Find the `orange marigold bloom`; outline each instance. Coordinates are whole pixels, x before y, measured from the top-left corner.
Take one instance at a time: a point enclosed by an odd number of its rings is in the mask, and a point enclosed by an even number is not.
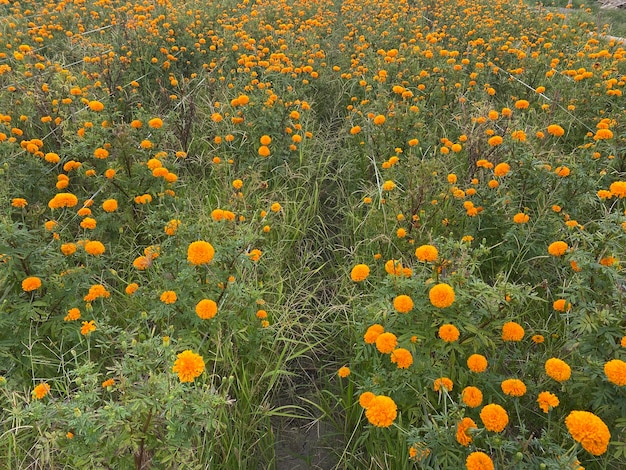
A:
[[[96,148],[93,153],[95,158],[100,159],[104,159],[108,158],[109,154],[109,153],[106,149],[102,148]]]
[[[103,202],[102,207],[104,211],[110,213],[116,211],[118,208],[118,202],[114,199],[108,199]]]
[[[519,212],[521,213],[517,213],[513,218],[514,223],[519,224],[524,224],[528,222],[529,220],[529,216],[526,214]]]
[[[476,424],[471,418],[465,417],[457,424],[456,433],[456,438],[457,442],[463,446],[467,447],[472,441],[472,436],[469,431],[472,429],[478,429]]]
[[[484,452],[477,451],[471,453],[466,460],[466,470],[494,470],[494,465],[492,459]]]
[[[99,241],[89,241],[85,243],[84,248],[87,253],[94,256],[98,256],[104,253],[105,251],[105,246]]]
[[[92,230],[96,228],[96,224],[97,224],[96,220],[90,217],[86,217],[81,221],[80,226],[84,229]]]
[[[132,295],[138,290],[139,286],[137,283],[131,283],[127,285],[125,289],[125,293],[128,295]]]
[[[615,197],[624,198],[626,197],[626,181],[616,181],[611,184],[609,188],[610,193]]]
[[[384,332],[384,327],[379,324],[374,324],[368,328],[364,335],[364,339],[365,343],[370,344],[374,344],[379,336]]]
[[[508,174],[510,170],[510,165],[506,163],[500,163],[494,167],[494,175],[500,177],[502,177]]]
[[[482,404],[483,396],[481,390],[473,386],[469,386],[464,388],[461,394],[462,400],[464,404],[471,408],[476,408]]]
[[[22,198],[16,198],[12,199],[12,206],[18,208],[24,208],[28,203],[26,199]]]
[[[99,112],[103,110],[104,108],[104,104],[98,101],[94,100],[93,101],[89,101],[88,106],[92,111]]]
[[[214,318],[216,316],[218,309],[217,303],[210,299],[203,299],[199,301],[195,308],[196,313],[200,318],[205,320]]]
[[[593,455],[598,456],[604,454],[607,450],[611,435],[607,426],[599,417],[592,413],[585,411],[572,411],[565,419],[566,426],[573,439],[581,444],[583,448]]]
[[[503,392],[507,395],[515,397],[519,397],[524,395],[527,390],[526,386],[521,380],[517,379],[507,379],[501,382],[501,387]]]
[[[171,236],[175,235],[178,229],[182,222],[178,219],[172,219],[166,224],[164,228],[164,232],[168,235]]]
[[[373,121],[375,125],[380,125],[384,124],[386,120],[385,116],[378,114],[380,115],[375,116]]]
[[[540,344],[544,342],[545,340],[544,336],[542,335],[533,335],[531,338],[532,341],[536,344]]]
[[[92,321],[84,321],[82,322],[82,326],[80,331],[81,335],[86,336],[90,335],[92,332],[96,330],[95,320],[90,320]]]
[[[160,297],[160,301],[166,304],[172,304],[176,302],[177,300],[177,296],[175,292],[173,291],[166,291],[162,293]]]
[[[555,241],[548,246],[548,251],[551,255],[556,257],[564,255],[568,249],[569,248],[566,242],[562,241]]]
[[[593,138],[595,140],[601,140],[612,139],[613,137],[613,132],[609,129],[598,129],[596,133]]]
[[[402,348],[397,348],[392,351],[390,356],[391,362],[397,364],[398,369],[405,369],[409,367],[413,362],[413,358],[411,352],[406,349]]]
[[[21,284],[23,292],[28,292],[36,290],[40,288],[42,284],[42,283],[41,279],[35,276],[31,276],[24,279]]]
[[[526,100],[520,99],[522,100],[517,100],[515,103],[515,108],[520,109],[527,109],[529,106],[529,102]]]
[[[522,326],[515,322],[508,322],[503,325],[502,330],[502,341],[521,341],[524,336],[525,332]]]
[[[441,283],[432,287],[429,292],[429,298],[432,305],[438,308],[445,308],[451,306],[455,299],[455,294],[453,288],[449,285],[445,283]]]
[[[394,401],[388,396],[381,395],[379,396],[375,396],[369,403],[365,413],[368,420],[371,424],[377,427],[389,427],[395,419],[397,415],[397,407]]]
[[[258,154],[262,157],[267,157],[271,154],[270,150],[268,146],[263,145],[261,146],[260,146],[258,150]]]
[[[401,261],[395,260],[390,260],[385,263],[385,271],[390,275],[395,276],[399,276],[403,274],[403,267]]]
[[[192,352],[191,350],[186,350],[177,355],[177,358],[172,369],[172,372],[177,372],[180,382],[192,382],[204,372],[205,368],[205,364],[202,356]]]
[[[553,302],[553,308],[554,310],[563,312],[568,311],[571,309],[571,304],[564,299],[557,299],[557,300]]]
[[[110,298],[110,293],[104,286],[100,284],[96,284],[91,286],[88,293],[83,299],[87,302],[91,302],[99,298]]]
[[[353,267],[350,274],[351,278],[354,282],[360,282],[364,280],[368,277],[370,273],[370,269],[367,265],[363,264],[358,264]]]
[[[433,390],[439,392],[443,386],[444,389],[449,392],[453,389],[453,384],[452,380],[446,377],[442,377],[435,379],[433,383]]]
[[[438,256],[438,251],[436,247],[426,244],[428,245],[422,245],[418,247],[415,251],[415,255],[419,261],[424,262],[433,262],[437,260]]]
[[[469,369],[473,372],[477,373],[481,373],[485,371],[488,366],[488,362],[484,355],[476,354],[472,354],[467,360],[467,365]]]
[[[79,309],[77,308],[72,308],[70,309],[69,309],[67,314],[64,318],[64,321],[73,321],[77,320],[81,317],[81,313]]]
[[[52,209],[67,207],[75,207],[78,203],[78,198],[74,194],[68,193],[58,193],[49,201],[48,206]]]
[[[149,127],[156,129],[160,128],[163,126],[163,122],[161,118],[156,117],[151,119],[148,122]]]
[[[344,366],[340,368],[337,373],[340,378],[345,378],[349,376],[351,372],[349,368],[345,366]]]
[[[187,258],[190,263],[194,265],[200,265],[210,263],[214,256],[215,252],[213,246],[209,243],[205,241],[196,241],[191,243],[188,247],[188,253]]]
[[[480,416],[481,420],[487,430],[495,432],[500,432],[504,430],[509,420],[506,410],[501,406],[497,404],[488,404],[481,409]]]
[[[383,332],[377,337],[375,341],[376,347],[378,351],[384,354],[389,354],[396,348],[397,344],[397,337],[393,333],[387,332]]]
[[[618,359],[614,359],[605,363],[604,367],[604,371],[607,378],[610,382],[618,386],[626,386],[626,362]]]
[[[400,295],[395,297],[393,301],[393,305],[396,310],[401,313],[407,313],[412,310],[414,305],[413,301],[410,296],[406,295]]]
[[[458,329],[454,325],[450,324],[444,324],[439,328],[438,333],[439,338],[446,342],[453,342],[458,340],[460,333]]]
[[[544,413],[548,413],[551,409],[556,407],[560,404],[558,397],[554,394],[548,391],[544,391],[539,394],[537,400],[539,406]]]
[[[46,383],[44,382],[34,387],[32,394],[33,398],[38,400],[41,399],[48,394],[50,390],[50,386]]]
[[[503,140],[501,136],[494,136],[488,139],[488,144],[491,146],[498,146],[502,144]]]
[[[115,380],[111,378],[102,382],[101,386],[103,387],[101,388],[107,388],[112,386],[115,384]]]
[[[569,380],[571,373],[571,369],[569,365],[561,359],[555,358],[551,358],[546,361],[545,366],[545,370],[547,375],[555,380],[559,382],[563,382]]]
[[[367,409],[371,404],[375,396],[372,392],[367,391],[362,393],[359,397],[359,403],[361,407]]]
[[[563,128],[560,125],[554,124],[548,126],[547,131],[550,135],[558,137],[563,136],[565,132]]]

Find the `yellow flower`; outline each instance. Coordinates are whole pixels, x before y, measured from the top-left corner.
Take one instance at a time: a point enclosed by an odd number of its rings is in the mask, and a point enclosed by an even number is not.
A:
[[[424,262],[432,262],[437,260],[438,256],[438,252],[437,248],[431,245],[420,245],[415,251],[415,255],[419,261]]]
[[[163,122],[161,118],[156,117],[151,119],[148,122],[149,127],[156,129],[160,128],[163,126]]]
[[[50,386],[46,383],[44,382],[34,387],[33,392],[32,391],[33,398],[38,400],[41,399],[48,394],[50,390]]]
[[[480,415],[481,420],[487,430],[495,432],[500,432],[504,430],[509,420],[506,410],[501,406],[497,404],[488,404],[481,410]]]
[[[502,341],[521,341],[525,334],[524,330],[522,326],[515,322],[508,322],[503,325],[502,330]]]
[[[387,332],[379,334],[375,341],[376,347],[378,351],[384,354],[388,354],[392,352],[396,348],[397,344],[397,337],[393,333]]]
[[[455,294],[453,288],[449,285],[444,283],[440,283],[431,288],[429,292],[429,298],[432,305],[438,308],[445,308],[451,306],[455,299]]]
[[[585,411],[573,411],[564,419],[569,432],[575,441],[580,442],[583,448],[593,455],[598,456],[604,454],[606,451],[611,437],[609,429],[606,425],[599,417],[592,413]]]
[[[521,397],[526,393],[527,389],[525,384],[521,380],[517,379],[506,379],[501,384],[502,391],[507,395],[515,397]]]
[[[605,363],[604,368],[605,374],[610,382],[616,385],[621,386],[626,386],[626,362],[618,359],[614,359]]]
[[[114,199],[108,199],[103,202],[102,207],[104,211],[110,213],[116,211],[118,208],[118,204],[116,200]]]
[[[22,198],[16,198],[12,199],[12,206],[18,208],[22,208],[29,204],[28,203],[26,199]]]
[[[478,354],[472,354],[467,360],[467,365],[469,369],[473,372],[477,373],[481,373],[485,371],[488,366],[488,362],[486,358],[482,355]]]
[[[137,291],[139,287],[137,283],[131,283],[130,285],[129,283],[125,289],[125,293],[128,295],[132,295]]]
[[[503,140],[501,136],[494,136],[488,139],[488,144],[491,146],[498,146],[502,144]]]
[[[81,317],[81,313],[79,309],[77,308],[72,308],[68,310],[68,314],[64,317],[64,321],[73,321],[77,320]]]
[[[192,382],[204,372],[205,364],[202,356],[192,352],[191,350],[186,350],[176,356],[177,358],[172,369],[172,372],[177,372],[180,382]]]
[[[569,247],[568,246],[566,242],[562,241],[555,241],[548,246],[548,252],[553,256],[558,257],[564,255],[567,251]]]
[[[625,198],[626,196],[626,181],[616,181],[611,184],[609,188],[611,195],[621,198]]]
[[[471,453],[466,460],[466,470],[494,470],[494,465],[492,459],[484,452],[477,451]]]
[[[372,392],[367,391],[362,393],[359,397],[359,403],[361,407],[367,409],[372,403],[375,396]]]
[[[513,218],[514,223],[519,224],[524,224],[528,222],[529,220],[529,216],[526,214],[519,212],[521,213],[517,213]]]
[[[508,174],[510,170],[510,165],[506,163],[500,163],[494,167],[494,175],[500,177],[502,177]]]
[[[88,106],[92,111],[99,112],[103,110],[104,109],[104,105],[101,102],[93,100],[94,101],[89,101]]]
[[[366,409],[366,417],[371,424],[377,427],[389,427],[395,419],[397,415],[397,407],[394,401],[389,396],[380,395],[373,398]]]
[[[350,276],[354,282],[360,282],[364,280],[368,277],[370,273],[370,269],[367,265],[363,264],[358,264],[352,268]]]
[[[413,358],[411,353],[407,349],[401,348],[392,350],[390,358],[392,363],[397,364],[397,368],[401,369],[405,369],[409,367],[413,362]]]
[[[375,125],[380,125],[384,124],[386,120],[385,116],[378,114],[380,115],[375,116],[373,121]]]
[[[166,291],[161,294],[160,298],[161,302],[162,302],[166,304],[171,304],[175,303],[177,299],[177,294],[173,291]]]
[[[216,302],[210,299],[203,299],[196,304],[195,310],[196,314],[202,319],[210,319],[216,316],[218,309]]]
[[[92,332],[96,330],[95,320],[90,320],[92,321],[84,321],[82,322],[82,326],[80,331],[81,335],[87,336],[91,334]]]
[[[569,365],[560,359],[556,358],[551,358],[546,361],[545,366],[545,370],[547,375],[553,379],[559,382],[563,382],[569,380],[571,373],[571,369]]]
[[[464,388],[461,394],[462,400],[464,404],[471,408],[476,408],[482,404],[483,396],[481,390],[473,386],[469,386]]]
[[[98,256],[104,253],[105,251],[105,247],[101,242],[97,241],[88,241],[84,246],[85,251],[89,254],[94,256]]]
[[[102,382],[101,386],[103,387],[101,388],[107,388],[112,386],[115,384],[115,380],[111,378]]]
[[[401,313],[407,313],[413,309],[414,304],[412,298],[407,295],[400,295],[395,297],[393,301],[393,305],[396,310]]]
[[[344,378],[348,377],[349,376],[351,372],[349,368],[345,366],[344,366],[340,368],[337,373],[339,377]]]
[[[382,186],[382,190],[387,191],[392,191],[396,186],[396,185],[393,181],[389,180],[388,180],[384,182]]]
[[[563,136],[565,132],[563,128],[560,125],[554,124],[547,126],[547,130],[550,135],[558,137]]]
[[[88,293],[83,299],[87,302],[91,302],[99,298],[109,298],[110,294],[104,286],[100,284],[96,284],[91,286]]]
[[[471,418],[465,417],[457,424],[456,433],[456,438],[457,442],[463,446],[467,447],[472,441],[472,436],[469,431],[472,429],[478,429],[476,424]]]
[[[33,291],[38,289],[42,286],[42,282],[41,279],[35,276],[31,276],[33,277],[28,277],[23,280],[21,284],[23,292],[28,292]]]
[[[446,342],[453,342],[459,339],[460,333],[458,329],[454,325],[450,324],[444,324],[439,328],[438,333],[439,338]]]
[[[195,241],[190,244],[188,248],[188,253],[187,258],[190,263],[194,265],[200,265],[210,263],[214,256],[215,252],[213,246],[209,243],[205,241]]]
[[[571,304],[564,299],[559,299],[553,302],[553,308],[554,310],[563,312],[568,311],[571,309]]]
[[[557,396],[548,391],[544,391],[538,394],[537,402],[544,413],[549,413],[550,409],[554,408],[559,405],[559,400]]]

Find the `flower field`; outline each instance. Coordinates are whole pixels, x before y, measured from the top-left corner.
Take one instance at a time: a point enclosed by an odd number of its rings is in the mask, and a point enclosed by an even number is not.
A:
[[[626,43],[613,37],[609,25],[596,24],[584,5],[563,10],[515,1],[367,0],[288,2],[281,0],[142,0],[0,1],[0,324],[0,469],[292,468],[280,456],[283,429],[325,426],[317,444],[327,456],[323,465],[295,455],[313,468],[370,469],[618,469],[626,467],[626,205]]]

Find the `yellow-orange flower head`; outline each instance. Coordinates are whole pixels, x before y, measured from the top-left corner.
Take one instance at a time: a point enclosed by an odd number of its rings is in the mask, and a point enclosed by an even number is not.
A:
[[[209,243],[205,241],[195,241],[189,245],[187,254],[187,258],[190,263],[194,265],[199,265],[206,264],[210,263],[214,256],[215,252],[213,246]]]
[[[618,386],[626,386],[626,362],[618,359],[614,359],[605,363],[604,368],[605,374],[610,382]]]
[[[547,375],[553,379],[559,382],[563,382],[569,380],[571,373],[571,369],[569,365],[561,359],[555,358],[551,358],[546,361],[545,366],[545,370]]]
[[[401,313],[406,313],[410,312],[413,308],[414,304],[412,298],[407,295],[400,295],[395,297],[393,301],[393,305],[396,310]]]
[[[602,455],[606,452],[611,436],[608,428],[604,422],[597,416],[592,413],[585,411],[573,411],[565,418],[565,423],[574,440],[581,443],[582,447],[590,453],[596,456]]]
[[[494,470],[494,465],[492,459],[484,452],[477,451],[471,453],[466,460],[466,470]]]
[[[391,398],[383,395],[379,395],[374,397],[369,403],[365,413],[368,420],[371,424],[377,427],[390,427],[397,415],[397,406]]]
[[[415,255],[419,261],[424,262],[432,262],[437,260],[438,256],[438,252],[437,248],[431,245],[420,245],[415,251]]]
[[[444,283],[440,283],[432,287],[429,292],[429,298],[432,305],[438,308],[445,308],[451,306],[455,299],[455,294],[453,288],[449,285]]]
[[[368,277],[370,273],[370,269],[367,265],[363,264],[356,264],[351,271],[351,279],[355,282],[360,282],[364,280]]]
[[[190,350],[186,350],[176,356],[177,358],[172,369],[172,371],[177,373],[179,378],[180,382],[192,382],[204,372],[205,366],[203,359],[200,355],[194,353]]]
[[[480,415],[481,420],[487,430],[495,432],[502,432],[508,423],[509,419],[506,410],[501,406],[497,404],[488,404],[481,410]]]

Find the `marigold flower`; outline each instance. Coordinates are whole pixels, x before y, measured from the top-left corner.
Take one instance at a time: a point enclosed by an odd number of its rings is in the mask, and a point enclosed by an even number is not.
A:
[[[433,390],[439,392],[443,386],[444,389],[449,392],[453,389],[453,384],[452,380],[446,377],[440,377],[436,379],[435,379],[433,383]]]
[[[515,397],[521,397],[526,393],[527,389],[525,384],[521,380],[517,379],[507,379],[501,382],[501,387],[502,391],[507,395]]]
[[[548,247],[548,251],[551,255],[556,257],[564,255],[568,249],[569,248],[566,242],[562,241],[558,241],[551,243]]]
[[[276,202],[270,206],[270,210],[273,212],[278,212],[280,211],[282,207],[281,207],[280,203]]]
[[[385,263],[385,271],[390,275],[395,276],[399,276],[403,274],[403,267],[401,261],[395,260],[390,260]]]
[[[363,264],[358,264],[353,267],[350,274],[351,278],[354,282],[360,282],[364,280],[368,277],[370,273],[370,269],[367,265]]]
[[[471,453],[466,460],[466,470],[494,470],[494,465],[492,459],[484,452],[477,451]]]
[[[539,394],[537,400],[539,406],[544,413],[548,413],[551,409],[556,407],[559,405],[559,401],[558,397],[554,394],[548,391],[544,391]]]
[[[400,295],[395,297],[393,301],[393,305],[396,310],[401,313],[407,313],[412,310],[414,305],[413,301],[410,296],[406,295]]]
[[[396,185],[393,181],[389,180],[388,180],[384,182],[382,186],[382,190],[387,191],[392,191],[394,188],[395,190]]]
[[[467,365],[469,369],[473,372],[477,373],[481,373],[485,371],[488,366],[488,362],[484,355],[476,354],[472,354],[467,360]]]
[[[449,285],[445,283],[441,283],[432,287],[429,292],[429,298],[432,305],[438,308],[445,308],[451,306],[455,299],[455,294],[453,288]]]
[[[69,309],[67,314],[64,318],[64,321],[73,321],[77,320],[81,317],[81,313],[79,309],[77,308],[72,308],[70,309]]]
[[[397,406],[391,398],[383,395],[379,395],[374,397],[369,403],[365,413],[368,420],[371,424],[377,427],[389,427],[395,419],[397,415]]]
[[[258,150],[258,154],[262,157],[264,158],[269,156],[271,153],[269,147],[264,145],[261,145]]]
[[[566,426],[573,439],[581,444],[583,448],[593,455],[598,456],[604,454],[607,450],[611,435],[607,426],[599,417],[592,413],[585,411],[572,411],[565,419]]]
[[[92,321],[84,321],[82,322],[82,326],[80,331],[81,335],[86,336],[90,335],[92,332],[96,330],[95,320],[90,320]]]
[[[86,217],[81,221],[80,226],[84,229],[92,230],[96,228],[96,224],[97,224],[96,220],[90,217]]]
[[[101,386],[103,387],[101,388],[107,388],[113,386],[115,383],[115,379],[114,381],[113,377],[102,382]]]
[[[351,372],[349,368],[345,366],[344,366],[340,368],[337,373],[340,378],[345,378],[349,376]]]
[[[152,128],[157,129],[162,127],[163,126],[163,122],[161,118],[156,117],[151,119],[148,122],[149,127]]]
[[[615,197],[624,198],[626,197],[626,181],[616,181],[611,184],[609,188],[610,193]]]
[[[386,120],[385,116],[378,114],[380,115],[375,116],[373,121],[375,125],[380,125],[384,124]]]
[[[125,293],[128,295],[132,295],[138,290],[139,286],[137,283],[131,283],[127,285],[125,289]]]
[[[162,293],[160,297],[160,301],[166,304],[171,304],[175,303],[177,299],[177,294],[173,291],[166,291]]]
[[[495,432],[500,432],[504,430],[509,420],[506,410],[501,406],[497,404],[488,404],[481,409],[480,416],[481,420],[487,430]]]
[[[108,150],[107,150],[103,148],[96,148],[93,153],[94,157],[98,159],[104,159],[108,158],[109,154]]]
[[[164,232],[169,236],[171,236],[175,235],[177,231],[181,224],[181,221],[178,219],[172,219],[166,224],[164,228]]]
[[[515,108],[520,109],[527,109],[529,106],[529,102],[526,100],[520,99],[515,102]]]
[[[560,125],[554,124],[547,126],[547,132],[551,135],[557,137],[563,136],[565,132],[563,128]]]
[[[529,220],[529,216],[526,214],[519,212],[521,213],[517,213],[513,218],[514,223],[519,224],[524,224],[528,222]]]
[[[38,289],[42,286],[42,282],[41,279],[35,276],[31,276],[24,279],[21,284],[23,292],[28,292],[33,291]]]
[[[506,163],[500,163],[494,167],[494,175],[498,177],[502,177],[508,174],[510,170],[510,165]]]
[[[524,336],[525,332],[522,326],[515,322],[508,322],[503,325],[502,330],[502,341],[521,341]]]
[[[601,140],[612,139],[613,137],[613,132],[609,129],[598,129],[596,133],[593,138],[595,140]]]
[[[384,354],[389,354],[396,348],[397,344],[397,337],[392,333],[388,332],[384,332],[377,336],[375,341],[376,347],[378,351]]]
[[[75,207],[78,203],[78,198],[74,194],[68,193],[58,193],[48,202],[48,206],[52,209],[67,207]]]
[[[461,393],[461,397],[464,404],[471,408],[476,408],[482,404],[483,396],[481,390],[476,387],[472,386],[468,386],[463,389]]]
[[[32,394],[33,398],[39,400],[46,396],[49,392],[50,390],[50,386],[45,382],[44,382],[34,387]]]
[[[94,100],[93,101],[89,101],[88,106],[92,111],[99,112],[103,110],[104,108],[104,104],[98,101]]]
[[[415,255],[419,261],[424,262],[433,262],[437,260],[438,256],[438,251],[436,247],[426,244],[428,245],[422,245],[418,247],[415,251]]]
[[[571,304],[564,299],[557,299],[557,300],[553,302],[553,308],[554,310],[563,312],[568,311],[571,309]]]
[[[503,140],[501,136],[492,136],[492,137],[488,139],[488,144],[491,146],[498,146],[502,144]]]
[[[531,338],[532,341],[536,344],[540,344],[544,342],[545,340],[546,339],[542,336],[544,335],[533,335]]]
[[[87,302],[91,302],[99,298],[110,298],[110,293],[102,284],[96,284],[91,286],[88,293],[83,299]]]
[[[28,204],[27,200],[23,198],[15,198],[13,199],[12,200],[12,206],[18,208],[23,208],[27,206]]]
[[[563,382],[569,380],[571,373],[571,369],[569,365],[561,359],[555,358],[551,358],[546,361],[545,366],[545,370],[547,375],[553,379],[559,382]]]
[[[450,324],[444,324],[439,328],[438,333],[439,338],[446,342],[453,342],[458,340],[460,333],[458,329],[454,325]]]
[[[104,253],[105,253],[105,246],[99,241],[88,241],[84,246],[85,251],[89,254],[94,256],[98,256]]]
[[[188,382],[192,382],[204,372],[205,368],[205,364],[202,356],[192,352],[191,350],[186,350],[176,356],[177,358],[171,371],[177,373],[181,383]]]
[[[364,339],[365,343],[370,344],[374,344],[379,336],[384,332],[384,327],[379,324],[374,324],[368,328],[364,335]]]
[[[199,301],[195,308],[196,313],[200,318],[205,320],[214,318],[216,316],[218,309],[217,303],[210,299],[203,299]]]
[[[392,351],[390,358],[391,362],[397,364],[397,368],[401,369],[405,369],[409,367],[413,362],[413,358],[411,352],[406,349],[402,348],[397,348]]]
[[[118,208],[118,202],[114,199],[107,199],[102,203],[102,207],[104,211],[110,213],[116,211]]]
[[[456,432],[456,438],[457,442],[463,446],[467,447],[472,441],[472,436],[469,431],[472,429],[478,429],[476,423],[472,419],[468,417],[464,417],[457,425]]]
[[[367,391],[362,393],[359,397],[359,403],[361,407],[367,409],[371,404],[375,396],[372,392]]]
[[[213,246],[209,243],[205,241],[196,241],[191,243],[188,247],[188,251],[187,258],[190,263],[194,265],[200,265],[210,263],[214,256],[215,252]]]
[[[613,360],[606,362],[604,366],[604,371],[607,378],[610,382],[618,386],[626,386],[626,362],[618,359],[613,359]]]

